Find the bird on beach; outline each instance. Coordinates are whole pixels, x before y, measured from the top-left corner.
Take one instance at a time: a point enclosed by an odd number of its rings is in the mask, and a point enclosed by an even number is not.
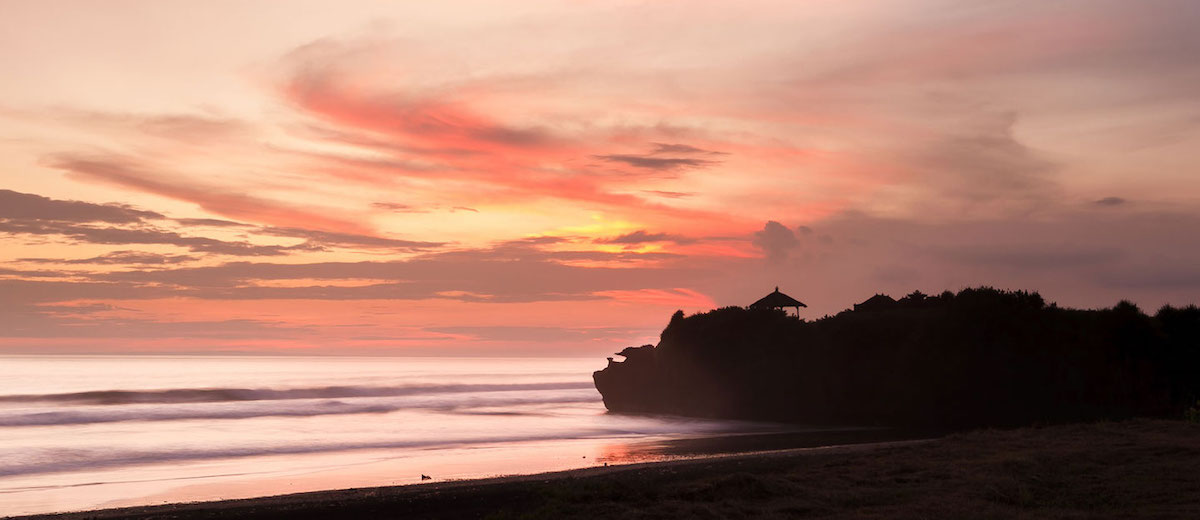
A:
[[[424,474],[420,474],[422,475],[420,476],[422,481],[426,480],[430,480],[433,478],[429,476]]]

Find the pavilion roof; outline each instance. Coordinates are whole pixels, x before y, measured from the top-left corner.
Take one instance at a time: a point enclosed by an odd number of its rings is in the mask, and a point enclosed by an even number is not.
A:
[[[779,291],[777,286],[775,291],[769,294],[750,305],[751,308],[773,308],[796,307],[808,307],[805,304]]]

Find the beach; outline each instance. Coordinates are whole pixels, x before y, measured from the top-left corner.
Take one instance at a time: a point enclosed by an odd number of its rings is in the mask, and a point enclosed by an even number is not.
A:
[[[237,519],[1184,518],[1200,517],[1200,0],[600,1],[0,0],[0,292],[0,519]]]
[[[607,413],[589,377],[602,361],[573,358],[380,358],[252,356],[5,356],[0,359],[0,515],[36,514],[259,497],[346,488],[361,488],[423,483],[423,473],[437,482],[545,472],[741,452],[915,438],[923,433],[829,426],[794,425]]]
[[[670,518],[966,518],[1197,518],[1200,510],[1200,425],[1181,421],[1139,420],[1125,422],[1080,424],[966,432],[933,439],[794,449],[582,469],[531,475],[402,486],[315,492],[262,498],[106,510],[39,517],[62,519],[340,518],[385,517],[426,518]]]

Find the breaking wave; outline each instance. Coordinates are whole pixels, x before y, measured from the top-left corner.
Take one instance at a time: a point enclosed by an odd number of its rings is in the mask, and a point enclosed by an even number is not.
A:
[[[64,407],[47,411],[26,409],[0,410],[0,427],[73,425],[130,421],[215,420],[246,419],[261,417],[300,417],[354,414],[377,414],[416,409],[436,410],[446,413],[476,413],[473,409],[547,404],[595,402],[600,398],[593,390],[571,387],[566,390],[551,392],[501,391],[495,390],[471,393],[413,394],[382,398],[360,398],[341,400],[296,398],[286,401],[231,402],[189,402],[185,405],[173,402],[119,406],[82,406]],[[486,385],[496,387],[524,385]]]
[[[341,443],[323,443],[212,448],[208,449],[174,449],[137,451],[85,450],[35,450],[22,455],[0,467],[0,477],[31,474],[65,472],[83,469],[97,469],[132,465],[276,455],[288,455],[380,449],[443,447],[562,439],[598,437],[624,433],[616,429],[588,429],[569,433],[557,432],[543,434],[509,435],[437,439],[420,439],[396,441],[376,441]]]
[[[306,388],[273,389],[269,388],[214,388],[147,390],[108,390],[50,394],[32,394],[0,395],[0,403],[44,403],[102,405],[117,405],[163,403],[193,403],[309,399],[329,399],[363,397],[390,397],[429,394],[517,391],[567,390],[592,388],[591,382],[549,382],[542,383],[486,384],[422,384],[391,386],[330,386]]]

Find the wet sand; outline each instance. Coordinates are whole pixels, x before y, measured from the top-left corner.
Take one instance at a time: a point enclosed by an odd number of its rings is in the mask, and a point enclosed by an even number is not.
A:
[[[406,518],[651,518],[680,517],[763,518],[1009,518],[1026,515],[1041,518],[1200,518],[1200,425],[1178,421],[1138,421],[968,432],[931,440],[872,442],[844,446],[792,449],[457,482],[319,492],[252,499],[119,509],[36,517],[68,519],[333,518],[401,517]]]

